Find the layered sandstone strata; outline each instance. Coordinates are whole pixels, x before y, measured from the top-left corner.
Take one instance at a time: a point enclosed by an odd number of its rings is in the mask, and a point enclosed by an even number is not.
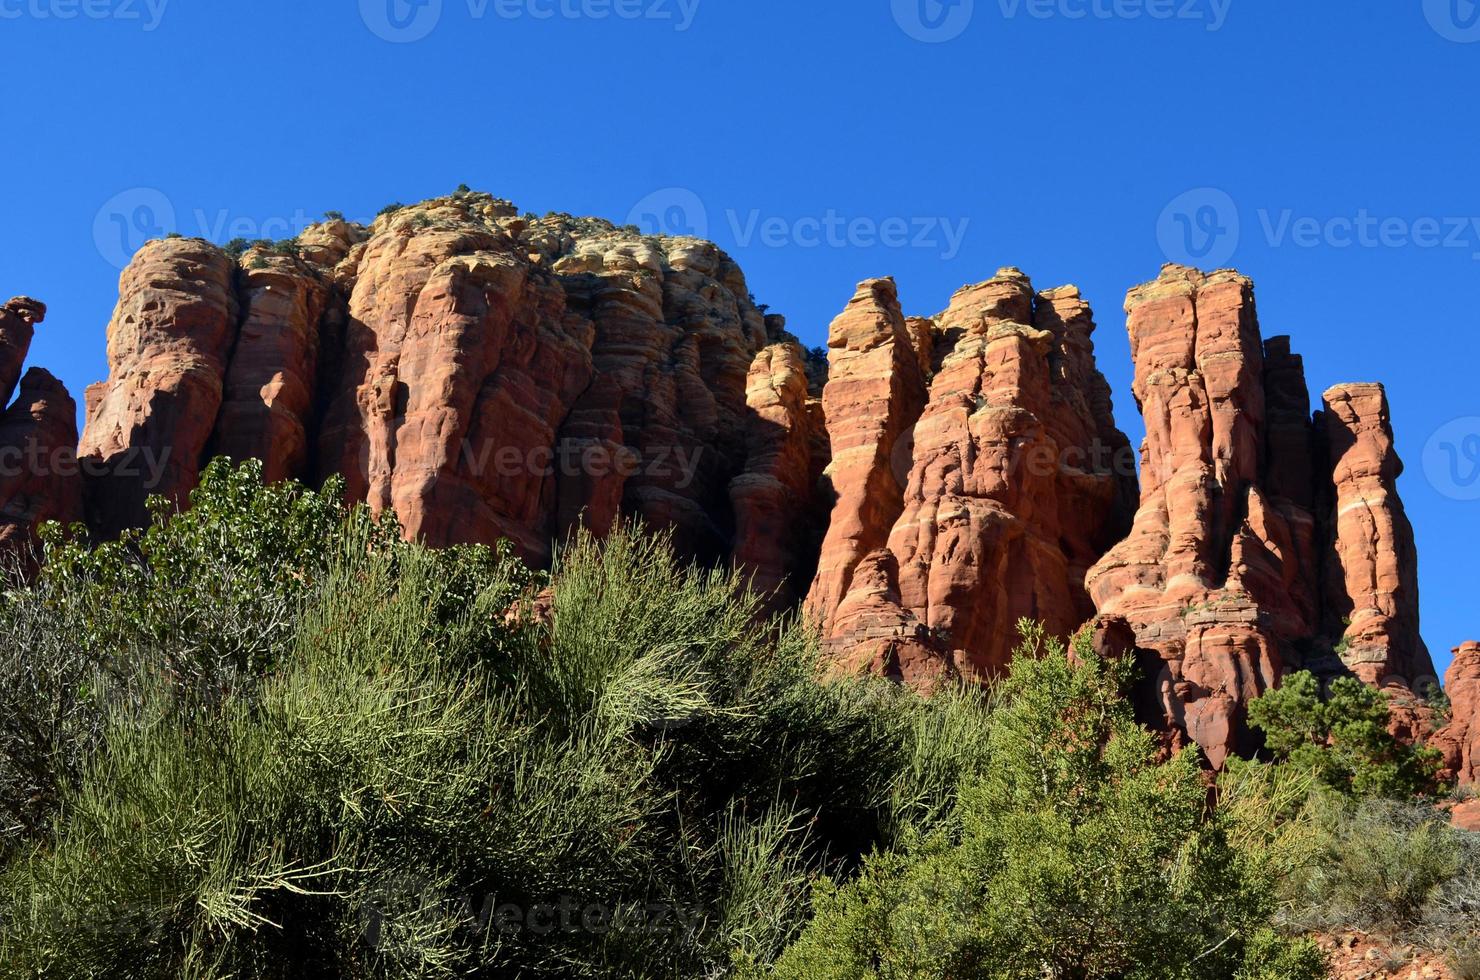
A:
[[[891,666],[883,658],[916,666],[933,655],[937,671],[984,681],[1008,665],[1018,619],[1036,618],[1058,633],[1070,633],[1094,612],[1083,585],[1084,572],[1125,529],[1135,476],[1126,459],[1127,441],[1111,423],[1108,385],[1094,368],[1091,312],[1073,287],[1038,293],[1017,269],[1004,269],[992,280],[962,289],[939,317],[904,319],[891,280],[866,281],[831,329],[831,374],[824,398],[834,457],[827,473],[838,498],[808,604],[836,657],[857,667],[888,673],[921,673],[924,668]]]
[[[825,438],[802,350],[753,301],[737,264],[715,246],[695,239],[648,237],[601,221],[554,214],[538,219],[487,195],[462,193],[385,213],[369,229],[335,220],[308,229],[293,246],[253,247],[237,260],[202,240],[168,239],[147,244],[123,275],[118,308],[108,329],[110,378],[90,390],[82,451],[89,464],[88,494],[94,527],[106,536],[144,521],[144,496],[156,492],[181,503],[210,455],[260,458],[270,479],[344,477],[352,499],[395,510],[409,535],[440,545],[509,539],[532,562],[548,562],[553,546],[580,523],[603,533],[625,516],[671,532],[681,554],[708,562],[737,558],[758,585],[786,603],[810,580],[814,550],[798,520],[810,520]]]
[[[1100,615],[1125,619],[1139,647],[1161,661],[1143,696],[1155,703],[1175,743],[1187,737],[1201,745],[1214,765],[1250,743],[1244,722],[1247,704],[1278,683],[1286,671],[1303,667],[1329,673],[1350,670],[1369,681],[1407,688],[1434,673],[1419,634],[1413,539],[1393,482],[1402,469],[1394,452],[1386,399],[1379,385],[1345,385],[1326,393],[1326,410],[1312,422],[1303,368],[1284,337],[1261,341],[1251,281],[1233,271],[1203,272],[1169,265],[1157,280],[1131,290],[1126,305],[1135,367],[1135,394],[1146,423],[1140,507],[1131,534],[1091,569],[1087,582]]]
[[[107,329],[109,379],[86,389],[86,425],[78,452],[89,474],[86,489],[90,524],[103,536],[113,536],[126,527],[142,525],[147,519],[146,499],[155,494],[182,504],[195,484],[222,400],[224,378],[237,329],[238,300],[234,283],[236,264],[218,247],[197,239],[164,239],[147,244],[121,276],[119,301]]]
[[[815,529],[827,518],[813,502],[825,460],[826,435],[820,401],[811,395],[804,352],[796,343],[779,343],[765,348],[751,365],[747,386],[746,467],[728,487],[735,517],[733,557],[737,565],[749,572],[751,588],[765,597],[768,610],[781,611],[795,606],[811,579],[820,538]]]

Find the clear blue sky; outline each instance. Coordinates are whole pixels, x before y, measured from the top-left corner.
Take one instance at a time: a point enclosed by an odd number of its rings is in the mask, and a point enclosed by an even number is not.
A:
[[[1256,279],[1265,334],[1293,333],[1317,392],[1341,380],[1384,380],[1389,388],[1408,474],[1401,485],[1421,543],[1425,634],[1443,668],[1451,646],[1480,632],[1480,396],[1480,99],[1480,7],[1468,0],[982,0],[573,0],[136,0],[0,0],[5,73],[0,294],[34,294],[52,307],[31,359],[58,372],[75,394],[105,375],[104,330],[116,293],[117,255],[143,229],[170,226],[188,235],[278,237],[328,208],[356,217],[470,184],[537,211],[564,210],[704,231],[741,260],[758,299],[787,314],[796,333],[816,344],[861,277],[894,274],[909,312],[936,312],[957,286],[1018,264],[1042,287],[1074,281],[1098,308],[1100,363],[1116,388],[1120,424],[1139,439],[1121,305],[1127,286],[1153,277],[1167,257],[1231,262]]]

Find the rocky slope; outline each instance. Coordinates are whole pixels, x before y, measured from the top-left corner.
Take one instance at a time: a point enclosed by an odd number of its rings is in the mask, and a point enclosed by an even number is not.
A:
[[[825,368],[754,302],[736,262],[712,244],[556,214],[536,218],[488,195],[462,193],[385,213],[368,228],[332,219],[291,244],[261,243],[236,255],[197,239],[150,242],[124,273],[108,336],[109,378],[89,388],[79,450],[71,398],[50,375],[33,368],[0,424],[0,458],[59,460],[0,468],[0,546],[29,541],[39,521],[83,519],[103,538],[143,522],[149,493],[182,503],[212,455],[262,459],[270,479],[344,477],[351,498],[396,511],[408,534],[438,545],[509,539],[528,561],[548,563],[558,542],[581,524],[602,533],[623,517],[669,531],[680,554],[704,563],[737,565],[778,611],[805,607],[841,669],[879,673],[926,689],[948,678],[990,679],[1007,665],[1018,619],[1036,618],[1063,635],[1094,619],[1094,641],[1106,654],[1134,656],[1142,667],[1141,716],[1176,744],[1199,742],[1215,765],[1248,743],[1244,706],[1294,668],[1351,673],[1404,696],[1394,726],[1422,738],[1431,715],[1412,695],[1434,671],[1418,630],[1416,553],[1395,483],[1401,472],[1383,388],[1359,383],[1331,389],[1313,418],[1302,362],[1286,338],[1262,338],[1249,279],[1170,266],[1127,298],[1137,400],[1147,424],[1140,479],[1094,357],[1092,311],[1072,286],[1040,291],[1016,268],[960,290],[935,317],[907,317],[892,279],[864,281],[831,326]],[[1456,773],[1477,779],[1480,650],[1465,647],[1451,675],[1453,722],[1438,739]],[[21,298],[0,307],[0,394],[12,394],[43,305]]]

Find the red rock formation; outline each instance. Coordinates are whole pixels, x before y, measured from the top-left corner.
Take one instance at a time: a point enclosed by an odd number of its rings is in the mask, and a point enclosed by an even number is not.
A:
[[[931,631],[905,607],[898,586],[899,570],[897,558],[886,548],[867,554],[854,568],[848,593],[832,617],[833,637],[825,643],[840,673],[880,675],[926,692],[957,676],[955,669]]]
[[[211,453],[239,460],[253,458],[264,461],[264,476],[269,482],[308,477],[309,437],[316,391],[321,322],[330,298],[330,289],[304,261],[255,249],[243,256],[236,287],[243,315],[224,381],[223,400],[215,426]]]
[[[714,563],[729,557],[738,519],[731,498],[731,481],[782,460],[795,468],[796,448],[767,447],[759,409],[747,403],[747,380],[757,353],[781,337],[779,317],[769,327],[733,261],[713,245],[691,239],[650,238],[563,214],[534,219],[487,195],[460,194],[383,215],[369,230],[336,219],[300,235],[298,258],[253,249],[237,268],[222,252],[202,242],[174,239],[146,245],[124,276],[119,307],[109,331],[111,378],[90,392],[83,452],[106,473],[89,482],[94,523],[107,535],[144,520],[143,494],[156,491],[180,500],[209,454],[262,458],[268,477],[343,474],[352,499],[396,510],[408,533],[436,545],[511,539],[531,561],[548,562],[552,544],[582,521],[602,531],[621,515],[671,530],[681,553]],[[798,418],[798,447],[816,443],[816,425]],[[813,489],[794,472],[783,482],[806,502]],[[758,532],[746,530],[752,550],[760,546]]]
[[[1430,740],[1430,744],[1444,753],[1446,770],[1451,777],[1466,785],[1480,784],[1480,643],[1469,642],[1454,651],[1454,660],[1446,676],[1445,692],[1450,702],[1449,723]]]
[[[805,504],[812,496],[820,475],[815,469],[814,448],[822,414],[812,410],[804,353],[794,341],[767,346],[753,362],[747,386],[747,400],[751,413],[747,426],[746,469],[728,487],[735,514],[733,558],[757,592],[768,597],[767,608],[776,611],[794,607],[809,583],[815,563],[808,553],[813,545],[808,525],[817,517]]]
[[[146,521],[145,498],[155,493],[182,503],[195,484],[221,401],[226,363],[236,334],[237,300],[233,285],[234,264],[219,248],[197,239],[168,239],[147,243],[121,277],[119,302],[108,328],[109,381],[87,389],[87,422],[78,454],[87,462],[86,488],[90,523],[103,536],[114,536],[125,527],[141,525]]]
[[[339,376],[332,380],[320,440],[320,468],[345,475],[352,499],[366,499],[376,511],[394,507],[409,535],[437,545],[510,539],[531,559],[547,559],[554,484],[548,453],[569,403],[589,381],[589,325],[565,318],[563,294],[553,275],[529,261],[498,219],[511,217],[514,209],[489,202],[446,200],[381,218],[358,262]]]
[[[830,472],[839,497],[810,604],[838,658],[879,669],[879,639],[891,630],[910,641],[917,661],[926,647],[965,676],[986,679],[1006,667],[1019,618],[1037,618],[1059,633],[1071,632],[1094,612],[1082,585],[1084,571],[1119,533],[1134,475],[1112,473],[1115,455],[1128,445],[1107,418],[1097,421],[1092,404],[1108,410],[1108,388],[1093,367],[1090,312],[1072,287],[1035,296],[1027,277],[1010,268],[993,280],[960,290],[945,313],[932,320],[902,320],[890,282],[868,282],[833,328],[833,372],[824,396],[835,455]],[[933,369],[925,405],[917,410],[923,341],[928,331]],[[850,578],[867,555],[870,575],[855,588]],[[877,545],[887,527],[886,551]]]
[[[83,520],[82,487],[75,451],[77,440],[76,405],[62,384],[46,370],[32,367],[20,381],[19,397],[0,417],[0,553],[28,552],[35,545],[34,530],[41,524],[52,520],[67,525]]]
[[[45,319],[46,307],[37,301],[26,297],[17,297],[0,306],[0,410],[9,404],[22,370],[29,347],[34,334],[34,325]]]
[[[823,407],[831,444],[831,459],[825,475],[836,498],[807,603],[809,612],[828,638],[834,637],[833,622],[850,588],[856,568],[867,555],[884,547],[903,508],[903,491],[910,458],[908,442],[901,444],[925,407],[926,385],[918,352],[927,321],[912,321],[917,329],[913,335],[900,310],[895,283],[890,278],[862,282],[845,310],[831,325],[829,379],[823,394]]]
[[[1318,430],[1311,422],[1302,365],[1283,337],[1261,344],[1251,281],[1230,270],[1208,274],[1168,265],[1156,281],[1131,290],[1126,303],[1135,366],[1135,393],[1146,421],[1141,502],[1132,533],[1090,570],[1088,584],[1100,614],[1128,621],[1141,647],[1163,662],[1157,677],[1147,679],[1175,745],[1188,738],[1200,744],[1215,767],[1249,742],[1244,723],[1247,703],[1278,683],[1286,670],[1306,667],[1328,672],[1345,669],[1333,654],[1346,653],[1348,667],[1373,682],[1401,673],[1403,687],[1433,672],[1418,634],[1412,536],[1392,484],[1400,469],[1393,451],[1384,398],[1378,386],[1345,386],[1330,393],[1323,431],[1331,452],[1330,464],[1317,458]],[[1346,644],[1338,643],[1343,615],[1360,608]],[[1347,572],[1319,588],[1323,564]]]
[[[1350,384],[1333,388],[1324,394],[1323,435],[1329,447],[1334,494],[1332,501],[1333,546],[1327,580],[1328,610],[1339,622],[1331,631],[1335,634],[1345,624],[1343,661],[1366,683],[1382,685],[1392,680],[1409,686],[1433,676],[1432,658],[1419,633],[1419,599],[1415,539],[1395,484],[1404,469],[1395,451],[1388,403],[1382,385]]]

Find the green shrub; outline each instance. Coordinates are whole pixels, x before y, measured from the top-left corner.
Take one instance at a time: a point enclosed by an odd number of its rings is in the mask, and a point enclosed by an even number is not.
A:
[[[1480,946],[1480,836],[1452,829],[1443,813],[1427,803],[1369,798],[1356,800],[1329,793],[1316,795],[1305,818],[1315,829],[1320,844],[1313,860],[1274,884],[1285,901],[1287,924],[1308,931],[1359,931],[1411,942],[1446,953],[1462,968]]]
[[[51,531],[47,567],[35,585],[14,584],[5,613],[43,637],[75,629],[76,669],[48,684],[61,710],[69,760],[46,771],[51,802],[31,811],[0,866],[0,974],[85,977],[707,976],[724,970],[732,957],[763,964],[787,946],[803,923],[810,880],[820,868],[847,875],[869,851],[896,844],[896,827],[930,826],[950,812],[954,781],[975,769],[990,706],[968,693],[928,701],[881,681],[822,681],[814,637],[798,624],[755,625],[756,598],[740,593],[738,576],[682,567],[662,537],[620,532],[601,545],[582,537],[562,554],[553,576],[554,624],[511,615],[543,581],[507,555],[480,548],[433,551],[402,542],[395,524],[338,504],[340,488],[262,487],[259,467],[212,463],[185,514],[157,503],[152,528],[96,550]],[[13,810],[31,785],[19,778],[3,786]],[[98,695],[77,697],[99,675]]]
[[[1438,753],[1407,745],[1390,734],[1388,695],[1353,678],[1339,678],[1331,683],[1328,696],[1323,697],[1319,680],[1305,671],[1286,678],[1282,686],[1251,703],[1249,710],[1250,725],[1264,734],[1267,747],[1277,761],[1315,772],[1324,784],[1337,791],[1362,795],[1380,795],[1399,799],[1437,790]]]
[[[990,731],[987,759],[979,777],[966,781],[951,819],[931,833],[907,833],[899,850],[874,854],[854,881],[820,884],[814,897],[815,918],[777,963],[772,975],[783,978],[961,977],[1042,978],[1324,976],[1310,948],[1261,931],[1271,909],[1229,845],[1222,822],[1209,813],[1199,767],[1190,752],[1158,765],[1153,737],[1133,722],[1120,669],[1101,664],[1081,646],[1076,662],[1034,626],[1023,624],[1025,643],[1014,658]]]

